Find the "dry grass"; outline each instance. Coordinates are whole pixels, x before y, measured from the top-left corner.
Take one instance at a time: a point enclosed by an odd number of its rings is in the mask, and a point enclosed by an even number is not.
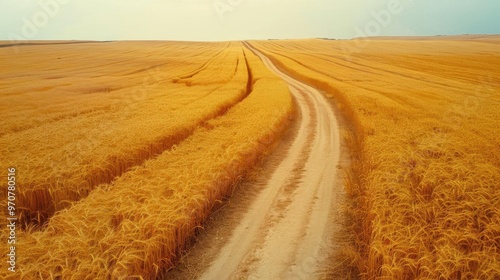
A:
[[[326,91],[339,105],[344,116],[351,124],[351,133],[345,133],[353,154],[352,165],[347,175],[346,188],[351,200],[347,208],[348,223],[352,244],[341,249],[342,258],[337,259],[337,268],[344,268],[354,277],[360,276],[364,279],[500,279],[500,148],[500,95],[499,91],[500,47],[499,41],[482,38],[477,40],[440,40],[426,41],[376,40],[368,42],[319,40],[252,42],[254,46],[273,58],[274,62],[295,76]]]
[[[244,51],[241,44],[158,43],[155,48],[149,43],[137,43],[137,52],[157,51],[150,54],[150,59],[161,61],[166,56],[164,70],[171,79],[166,77],[124,119],[120,110],[97,116],[93,125],[112,119],[121,121],[108,127],[116,128],[102,136],[97,131],[83,125],[90,117],[71,118],[74,128],[60,127],[60,134],[69,133],[77,139],[87,134],[100,138],[99,144],[88,150],[75,150],[82,160],[78,166],[83,169],[93,170],[99,164],[115,168],[126,163],[134,167],[114,176],[109,184],[103,184],[97,179],[90,183],[88,178],[73,174],[74,170],[61,167],[62,173],[81,179],[84,184],[93,185],[82,196],[74,198],[74,202],[63,207],[53,215],[42,230],[25,230],[18,233],[18,272],[14,275],[1,270],[1,278],[24,279],[120,279],[126,276],[141,279],[154,279],[164,274],[210,212],[215,203],[223,199],[279,138],[290,118],[292,111],[292,99],[285,84],[267,70],[251,52]],[[64,141],[73,139],[69,137],[52,138],[58,145],[45,141],[36,148],[50,153],[45,159],[66,159]],[[155,157],[146,148],[156,144],[157,135],[177,135],[188,130],[192,127],[189,135],[170,148],[164,144]],[[38,177],[36,166],[27,161],[26,166],[16,163],[23,160],[10,153],[9,164],[16,164],[20,175],[24,170],[23,182],[18,182],[20,187]],[[138,54],[130,51],[130,43],[116,43],[114,47],[128,53],[131,65],[123,61],[115,75],[119,77],[136,69],[133,63]],[[32,149],[34,143],[27,140],[42,138],[38,123],[12,135],[31,132],[32,138],[19,140],[26,149]],[[126,92],[112,91],[105,93],[101,92],[92,100],[105,102],[109,94],[126,102]],[[67,197],[48,197],[33,192],[29,194],[35,205]],[[87,51],[80,50],[80,54],[90,56],[107,47],[86,45]],[[79,192],[80,185],[68,180],[67,192]],[[43,186],[52,194],[63,185],[49,183]],[[143,163],[134,162],[136,153],[144,153]],[[133,84],[136,73],[122,81]],[[90,69],[105,71],[95,65],[81,72],[88,73]],[[167,66],[170,60],[180,59],[176,66]],[[183,58],[191,62],[187,65],[180,65]],[[154,64],[147,58],[143,66]],[[32,155],[33,161],[44,161]],[[100,59],[111,54],[104,52]],[[11,141],[7,148],[14,149]],[[180,132],[172,128],[180,127]]]

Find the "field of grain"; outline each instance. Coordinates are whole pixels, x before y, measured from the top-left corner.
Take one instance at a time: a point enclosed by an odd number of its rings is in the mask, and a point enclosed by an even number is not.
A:
[[[351,151],[351,163],[345,184],[350,200],[346,207],[348,244],[341,249],[333,266],[335,270],[365,279],[500,279],[500,98],[500,42],[497,37],[481,37],[426,40],[426,38],[406,40],[388,38],[384,40],[362,39],[346,41],[316,40],[255,41],[250,44],[265,54],[277,65],[294,77],[324,91],[338,107],[349,126],[342,131]]]
[[[108,183],[131,167],[137,165],[179,142],[190,134],[197,125],[220,114],[246,96],[248,77],[244,58],[240,47],[229,44],[209,45],[188,45],[183,48],[175,44],[137,44],[103,43],[91,44],[28,46],[23,48],[18,56],[12,56],[12,50],[8,48],[3,49],[2,84],[0,88],[2,99],[0,111],[4,121],[0,140],[2,168],[15,164],[19,170],[24,170],[18,179],[23,186],[19,194],[19,207],[23,210],[20,216],[21,223],[39,224],[45,222],[53,213],[86,196],[97,184]],[[213,77],[208,76],[207,72],[213,73]],[[197,82],[191,85],[194,78]]]
[[[265,68],[257,57],[237,42],[221,43],[155,42],[108,42],[104,43],[48,44],[20,46],[16,55],[9,47],[0,48],[0,55],[3,67],[0,71],[0,114],[3,121],[0,136],[0,159],[2,171],[12,166],[17,168],[16,212],[19,218],[17,230],[17,271],[14,275],[5,269],[0,272],[1,278],[8,279],[120,279],[128,275],[140,279],[153,279],[165,273],[215,205],[226,196],[259,161],[279,138],[291,117],[293,109],[291,97],[284,83]],[[8,236],[8,229],[2,228],[2,237]],[[1,189],[1,197],[7,197],[6,189]],[[6,201],[2,201],[1,207],[6,210]]]
[[[291,85],[299,111],[296,115],[307,134],[295,139],[315,139],[292,153],[310,157],[312,142],[325,144],[325,134],[334,131],[318,115],[321,110],[333,116],[333,111],[319,93],[298,83],[302,81],[325,93],[342,118],[340,131],[350,155],[350,166],[344,166],[345,188],[348,198],[344,208],[343,235],[332,237],[333,243],[343,241],[335,256],[325,278],[400,279],[500,279],[500,78],[500,40],[494,36],[458,37],[444,38],[391,38],[344,40],[280,40],[214,43],[179,42],[34,42],[14,48],[0,42],[0,118],[0,170],[16,167],[15,213],[16,217],[16,273],[0,270],[1,279],[151,279],[162,279],[202,227],[208,216],[272,149],[288,127],[294,113],[293,99],[286,84]],[[294,266],[292,274],[301,279],[305,275],[300,257],[287,264],[279,255],[285,270]],[[298,174],[281,174],[283,181],[292,175],[310,191],[319,180]],[[298,254],[305,259],[306,269],[311,269],[311,253],[326,247],[321,245]],[[281,206],[278,218],[309,211]],[[266,68],[261,59],[271,68],[277,65],[285,82]],[[288,203],[307,201],[292,190]],[[270,241],[266,249],[270,252],[283,252]],[[2,240],[8,240],[9,228],[1,227]],[[312,193],[312,201],[329,201]],[[0,197],[7,198],[7,188],[1,188]],[[1,199],[0,207],[7,209],[8,200]],[[279,270],[261,274],[283,275]],[[264,258],[251,263],[266,265]],[[308,225],[296,223],[300,232]],[[259,219],[266,221],[265,210]],[[314,164],[313,169],[328,165]]]

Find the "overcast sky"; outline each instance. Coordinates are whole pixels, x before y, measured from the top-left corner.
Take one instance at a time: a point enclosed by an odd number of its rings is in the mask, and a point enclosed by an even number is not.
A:
[[[200,40],[204,41],[281,38],[311,38],[315,37],[348,38],[363,36],[410,35],[496,34],[500,34],[500,0],[0,0],[0,40],[20,40],[24,39],[37,40],[49,39],[108,40],[137,40],[141,39],[162,40]]]

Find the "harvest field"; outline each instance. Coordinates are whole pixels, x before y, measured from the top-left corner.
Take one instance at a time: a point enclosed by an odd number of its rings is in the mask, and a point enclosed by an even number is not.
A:
[[[338,270],[348,267],[352,276],[361,275],[363,279],[500,279],[500,106],[500,41],[498,36],[472,38],[465,37],[404,40],[393,38],[343,41],[311,40],[262,41],[250,43],[292,76],[322,90],[335,102],[350,125],[343,132],[352,153],[352,163],[345,186],[350,202],[347,208],[346,227],[352,243],[340,250],[333,266]]]
[[[30,45],[19,47],[19,54],[14,56],[11,48],[1,48],[1,115],[3,122],[0,143],[2,171],[13,166],[17,169],[16,210],[18,225],[16,232],[16,274],[2,268],[0,274],[2,279],[101,279],[134,276],[152,279],[165,273],[180,250],[190,239],[215,204],[227,195],[270,148],[289,122],[293,108],[291,97],[284,83],[265,68],[258,58],[237,42],[223,43],[116,42],[104,43]],[[5,225],[2,229],[3,240],[10,234]],[[7,209],[7,201],[2,199],[2,208]],[[7,197],[7,190],[2,188],[2,197]]]
[[[263,279],[263,274],[274,279],[348,278],[379,279],[500,279],[500,77],[500,37],[478,37],[396,39],[392,38],[345,40],[280,40],[233,42],[35,42],[14,47],[0,42],[0,118],[0,166],[3,172],[15,166],[15,239],[16,273],[1,269],[1,279],[165,279],[203,227],[210,214],[244,182],[253,187],[249,178],[266,158],[273,156],[279,159],[242,221],[237,221],[216,257],[210,260],[204,252],[191,254],[203,262],[195,275],[202,279]],[[0,208],[7,209],[7,188],[1,188]],[[278,155],[270,152],[280,143],[292,143]],[[344,143],[341,151],[349,153],[349,163],[340,163],[340,142]],[[338,184],[347,194],[346,203],[340,203]],[[328,228],[340,223],[344,228],[340,235]],[[339,208],[344,209],[342,222],[332,213]],[[13,232],[2,225],[2,241]]]

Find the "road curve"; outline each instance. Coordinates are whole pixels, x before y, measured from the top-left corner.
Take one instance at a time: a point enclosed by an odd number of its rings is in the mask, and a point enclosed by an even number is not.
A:
[[[258,55],[267,67],[281,77],[287,84],[296,101],[299,113],[299,128],[288,152],[273,172],[264,189],[251,204],[250,208],[221,249],[216,258],[204,272],[199,279],[315,279],[322,263],[335,247],[331,242],[334,227],[332,219],[339,204],[339,194],[343,192],[342,182],[337,177],[341,149],[338,123],[331,104],[319,91],[283,73],[266,57],[247,43],[248,48]]]

